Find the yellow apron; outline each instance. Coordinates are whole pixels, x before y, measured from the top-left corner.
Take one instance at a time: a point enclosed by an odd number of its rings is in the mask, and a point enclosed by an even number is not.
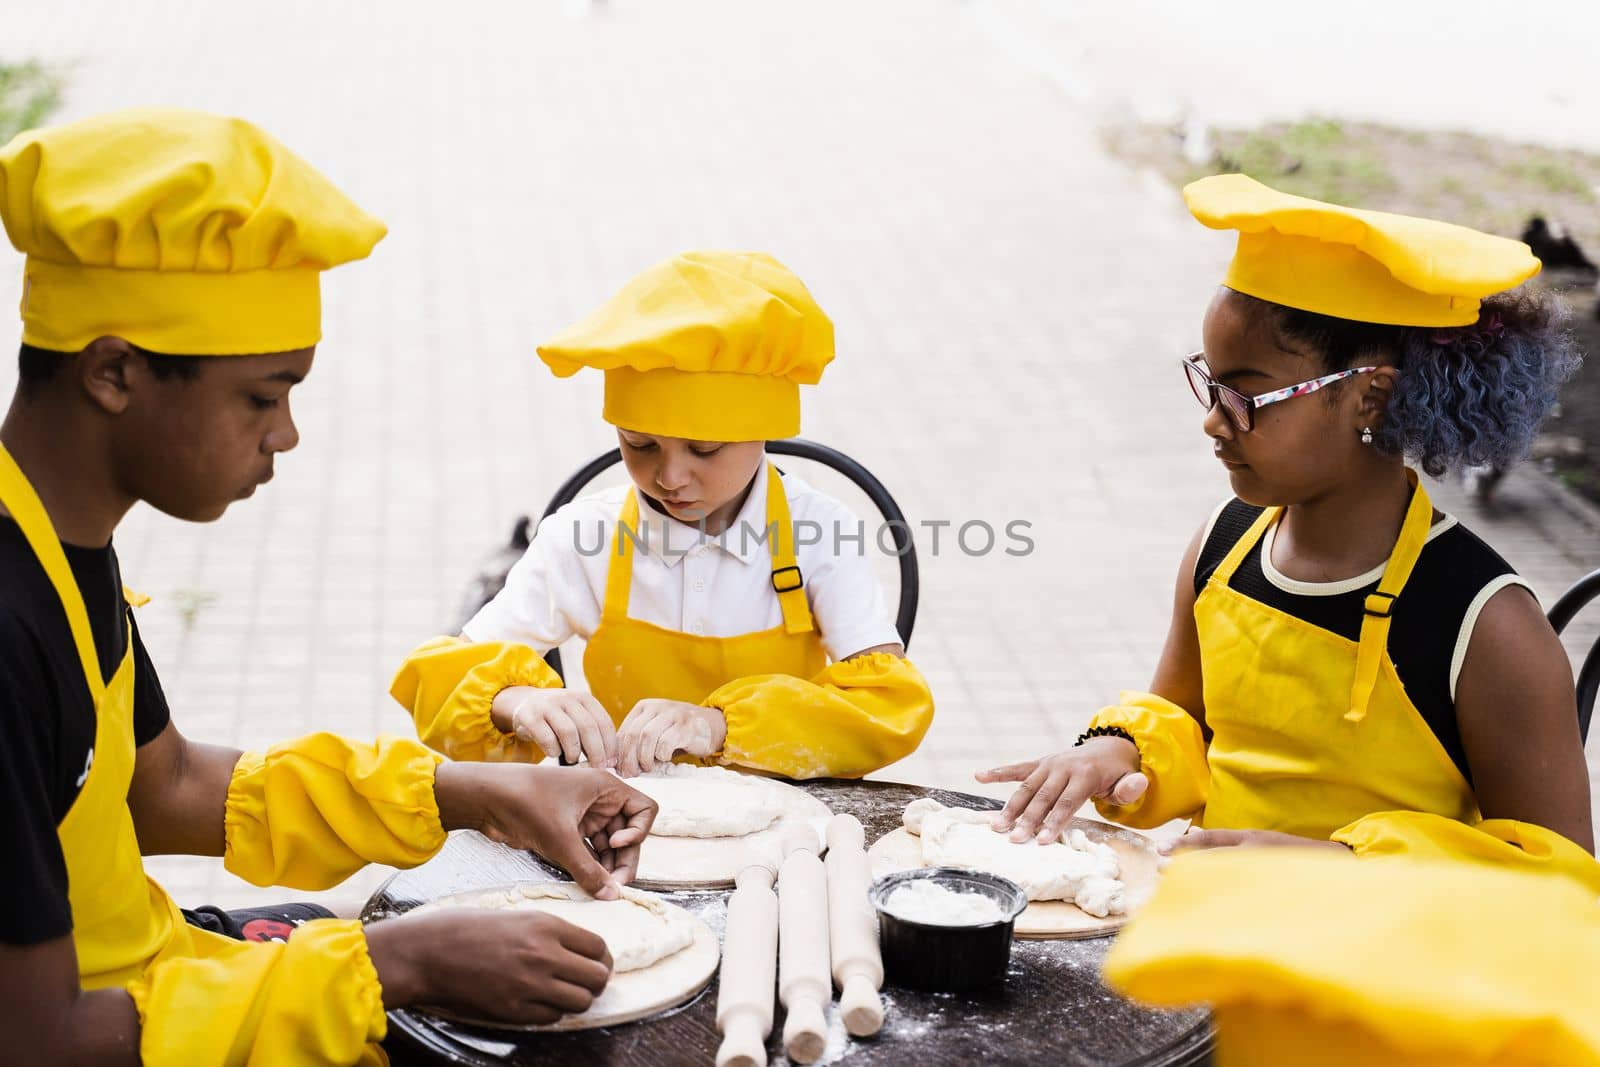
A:
[[[172,900],[145,875],[127,797],[136,755],[133,728],[133,644],[132,639],[108,686],[102,679],[85,605],[53,527],[35,492],[7,450],[0,446],[0,502],[15,520],[47,574],[63,605],[94,705],[96,725],[92,758],[84,784],[58,829],[67,870],[74,939],[84,988],[120,986],[139,976],[157,958],[170,952],[192,954],[191,931]]]
[[[789,509],[778,471],[768,463],[766,522],[771,535],[772,585],[779,598],[784,622],[772,629],[728,637],[700,637],[628,617],[632,568],[632,538],[623,531],[638,531],[639,505],[636,490],[628,490],[613,540],[600,623],[587,643],[583,667],[591,691],[618,725],[641,699],[658,698],[697,704],[731,680],[758,675],[781,674],[810,680],[827,666],[827,657],[812,619],[795,555]]]
[[[380,986],[367,954],[360,923],[322,919],[304,926],[287,945],[249,944],[191,927],[165,892],[145,875],[127,796],[135,764],[133,640],[108,685],[103,682],[85,604],[46,511],[9,452],[0,445],[0,502],[19,526],[62,601],[94,706],[96,725],[92,758],[82,789],[57,830],[64,855],[81,987],[88,989],[127,987],[141,1018],[141,1061],[161,1066],[196,1063],[278,1065],[388,1062],[375,1043],[385,1033]]]
[[[1368,596],[1358,643],[1253,600],[1227,586],[1233,573],[1282,510],[1269,507],[1225,557],[1197,599],[1194,609],[1202,652],[1206,722],[1214,734],[1209,749],[1210,793],[1197,823],[1205,827],[1267,829],[1320,839],[1370,813],[1399,810],[1431,813],[1475,825],[1480,819],[1473,791],[1407,695],[1386,649],[1391,607],[1404,586],[1425,544],[1432,517],[1431,502],[1413,472],[1407,472],[1415,488],[1401,531],[1375,593]]]

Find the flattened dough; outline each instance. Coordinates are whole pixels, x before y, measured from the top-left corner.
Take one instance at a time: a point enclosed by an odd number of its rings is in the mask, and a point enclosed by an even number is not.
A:
[[[770,780],[721,768],[688,764],[670,764],[655,771],[629,780],[629,784],[652,797],[660,807],[650,834],[660,837],[719,838],[745,836],[768,828],[783,814],[783,798]]]
[[[501,888],[456,894],[424,905],[413,912],[462,907],[496,910],[545,911],[596,933],[604,939],[613,957],[613,977],[585,1013],[563,1017],[554,1024],[524,1027],[462,1019],[456,1020],[490,1028],[525,1030],[581,1030],[614,1025],[650,1016],[688,1001],[709,983],[720,957],[715,935],[704,923],[676,905],[627,887],[620,901],[596,901],[572,883],[525,883]]]
[[[781,860],[780,837],[786,826],[794,821],[821,827],[832,813],[827,806],[800,788],[785,781],[720,768],[674,765],[674,773],[665,777],[643,776],[627,780],[646,791],[666,781],[673,790],[681,781],[693,785],[702,780],[721,784],[732,778],[734,787],[751,790],[757,805],[775,804],[778,815],[756,831],[736,836],[674,836],[657,833],[662,817],[673,818],[665,807],[641,849],[639,867],[633,884],[642,888],[665,890],[731,888],[739,871],[758,862],[776,868]],[[700,821],[692,812],[687,818]],[[684,818],[680,810],[679,826]]]

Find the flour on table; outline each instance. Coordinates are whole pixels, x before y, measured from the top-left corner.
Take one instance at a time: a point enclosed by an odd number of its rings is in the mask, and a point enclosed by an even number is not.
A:
[[[685,764],[670,764],[649,774],[629,779],[628,783],[656,800],[659,809],[650,834],[663,837],[720,838],[745,836],[769,828],[783,813],[783,797],[776,786],[765,779],[720,768]]]
[[[1107,845],[1090,839],[1081,829],[1073,829],[1062,839],[1047,845],[1032,841],[1016,843],[992,829],[993,813],[946,807],[926,797],[908,805],[902,818],[906,829],[920,838],[922,859],[927,866],[945,866],[982,871],[1005,877],[1019,884],[1030,901],[1071,901],[1086,913],[1100,917],[1127,912],[1127,900],[1116,853]]]
[[[606,901],[589,898],[570,884],[525,884],[423,906],[427,908],[466,907],[493,910],[544,912],[597,934],[604,940],[613,960],[613,973],[642,970],[688,947],[694,939],[694,923],[683,913],[668,909],[660,899],[625,887],[621,899]]]

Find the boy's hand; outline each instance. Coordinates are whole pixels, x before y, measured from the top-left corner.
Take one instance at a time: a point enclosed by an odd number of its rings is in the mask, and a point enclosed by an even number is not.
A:
[[[661,699],[646,699],[638,702],[625,718],[618,733],[619,758],[617,771],[626,777],[649,772],[657,766],[669,763],[675,755],[681,752],[696,756],[713,756],[722,750],[726,737],[726,723],[722,710],[677,701]]]
[[[585,758],[592,767],[607,769],[617,766],[618,747],[616,730],[609,715],[593,695],[561,688],[514,686],[501,691],[494,699],[491,714],[496,726],[522,740],[536,744],[548,758],[576,763]]]
[[[518,764],[444,763],[436,771],[435,792],[445,828],[472,828],[513,847],[529,849],[564,868],[581,887],[600,900],[619,897],[618,885],[629,883],[638,869],[638,852],[658,809],[654,801],[608,772],[590,769]]]
[[[1057,840],[1071,817],[1086,800],[1099,797],[1120,805],[1131,804],[1142,796],[1150,783],[1141,771],[1138,747],[1120,736],[1095,737],[1077,747],[1044,758],[981,771],[974,776],[982,783],[1018,781],[1022,783],[993,821],[996,832],[1009,832],[1012,842],[1027,841],[1037,833],[1039,842],[1047,844]]]
[[[470,1017],[521,1024],[546,1024],[566,1014],[584,1012],[609,981],[613,960],[600,936],[544,913],[476,911],[468,909],[446,910],[376,922],[366,929],[369,953],[378,974],[386,1010],[413,1005],[437,1006]]]

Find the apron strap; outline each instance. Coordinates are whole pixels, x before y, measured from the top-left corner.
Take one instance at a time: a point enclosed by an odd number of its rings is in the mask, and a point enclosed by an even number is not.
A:
[[[613,539],[602,610],[602,619],[615,621],[626,618],[630,601],[632,565],[629,543],[639,532],[639,506],[636,490],[630,487],[619,515]]]
[[[35,491],[9,452],[0,444],[0,502],[18,525],[36,557],[43,567],[63,606],[95,707],[102,703],[105,687],[84,601],[49,517]]]
[[[1213,573],[1213,578],[1225,586],[1249,552],[1264,534],[1266,530],[1282,511],[1281,507],[1267,507],[1238,541],[1233,546]]]
[[[1366,596],[1357,652],[1356,667],[1349,709],[1344,717],[1347,721],[1360,722],[1365,718],[1386,649],[1394,602],[1406,583],[1426,543],[1432,520],[1431,501],[1414,472],[1408,469],[1407,474],[1414,490],[1398,539],[1387,563],[1376,592]]]
[[[771,541],[772,572],[771,577],[772,587],[778,596],[786,632],[792,635],[814,631],[813,619],[804,589],[804,578],[795,555],[794,534],[786,497],[778,470],[769,461],[766,518],[769,530],[774,531]]]

